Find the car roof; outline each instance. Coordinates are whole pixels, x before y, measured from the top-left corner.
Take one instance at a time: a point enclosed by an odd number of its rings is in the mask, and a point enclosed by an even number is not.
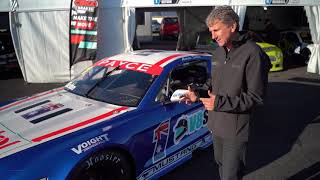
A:
[[[181,51],[174,51],[154,50],[138,50],[140,51],[135,51],[119,54],[111,57],[105,58],[101,60],[94,64],[94,66],[100,66],[115,67],[120,66],[121,69],[130,69],[144,72],[155,75],[159,75],[162,71],[163,68],[172,62],[180,58],[187,57],[198,56],[196,57],[203,56],[208,56],[210,55],[197,52]]]

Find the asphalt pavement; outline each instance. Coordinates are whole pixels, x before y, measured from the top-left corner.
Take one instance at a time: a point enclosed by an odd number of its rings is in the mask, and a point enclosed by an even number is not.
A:
[[[285,179],[294,180],[315,180],[320,179],[320,145],[319,141],[320,137],[320,76],[316,74],[311,74],[306,72],[306,66],[292,67],[284,71],[280,72],[269,73],[269,79],[268,92],[265,105],[257,110],[254,119],[251,124],[251,132],[248,150],[247,165],[245,180],[281,180]],[[189,180],[193,179],[210,180],[218,180],[218,173],[216,165],[214,161],[212,147],[210,147],[200,152],[196,152],[191,160],[161,178],[163,180],[180,179]],[[65,83],[33,84],[28,84],[24,82],[20,73],[6,73],[0,75],[0,103],[11,99],[24,97],[57,87],[63,86]]]

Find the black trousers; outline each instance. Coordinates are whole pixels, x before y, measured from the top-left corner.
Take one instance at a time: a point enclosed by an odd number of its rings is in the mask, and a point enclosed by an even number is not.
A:
[[[216,163],[218,164],[219,168],[220,179],[223,180],[238,180],[242,179],[245,163],[247,147],[247,142],[237,140],[229,139],[225,139],[217,136],[213,136],[214,155]]]

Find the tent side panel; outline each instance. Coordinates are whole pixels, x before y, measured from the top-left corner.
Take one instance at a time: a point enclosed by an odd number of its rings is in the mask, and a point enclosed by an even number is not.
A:
[[[122,8],[101,8],[99,11],[99,23],[100,23],[98,27],[98,45],[97,58],[100,59],[117,54],[124,52],[126,48],[124,44],[124,38],[125,38],[124,34],[123,25],[124,21],[123,19],[119,19],[119,17],[123,17],[123,15]]]
[[[18,13],[18,17],[20,25],[18,32],[19,35],[25,72],[27,82],[37,83],[52,82],[64,82],[70,80],[69,59],[69,9],[64,11],[20,12]]]

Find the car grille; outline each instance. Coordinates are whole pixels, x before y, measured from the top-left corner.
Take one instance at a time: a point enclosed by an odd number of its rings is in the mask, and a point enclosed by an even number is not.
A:
[[[276,61],[277,60],[276,57],[272,56],[269,56],[270,61]]]
[[[276,50],[275,49],[274,47],[267,47],[263,48],[263,51],[267,52],[272,51]]]

